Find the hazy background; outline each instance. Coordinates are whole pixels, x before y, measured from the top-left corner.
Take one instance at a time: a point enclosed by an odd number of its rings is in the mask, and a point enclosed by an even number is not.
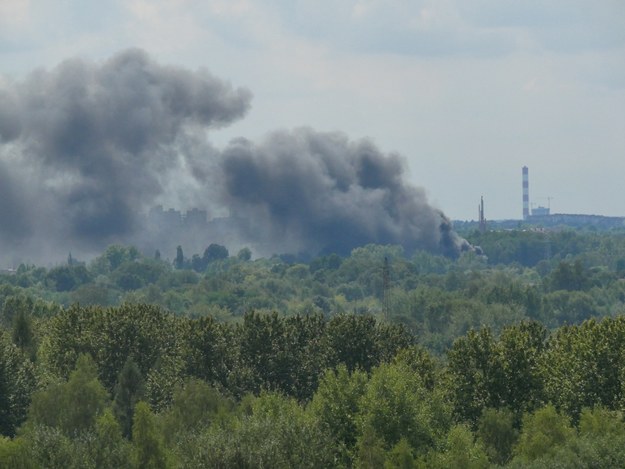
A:
[[[214,96],[229,96],[226,107],[209,116],[189,101],[182,115],[168,115],[165,127],[157,127],[167,142],[220,153],[232,139],[243,137],[258,146],[258,157],[276,141],[276,130],[296,138],[302,127],[314,129],[314,135],[343,139],[346,147],[365,142],[387,161],[404,182],[426,189],[423,196],[452,219],[476,219],[479,197],[484,195],[487,219],[521,218],[521,166],[530,166],[530,202],[545,206],[550,196],[552,212],[625,215],[623,180],[625,164],[625,2],[618,0],[587,1],[575,0],[534,1],[478,0],[395,1],[299,1],[277,2],[252,1],[132,0],[100,2],[81,0],[0,0],[0,85],[12,93],[25,95],[27,85],[45,97],[33,76],[58,84],[59,64],[69,59],[88,70],[104,74],[119,52],[134,47],[144,50],[146,61],[158,67],[171,67],[190,80],[209,75],[219,89]],[[149,163],[150,172],[127,201],[127,209],[148,198],[184,210],[197,204],[194,191],[161,190],[166,181],[158,181],[159,170],[188,170],[193,158],[174,164],[165,154]],[[28,201],[32,205],[42,206],[27,185],[8,177],[12,162],[6,147],[0,166],[0,196]],[[5,232],[19,240],[26,223],[19,212],[5,210]],[[162,141],[124,141],[123,129],[117,129],[122,150],[153,151]],[[4,141],[11,140],[12,111],[5,98],[0,114]],[[44,120],[56,121],[48,115],[30,122],[48,139],[55,140]],[[81,179],[96,169],[125,174],[112,160],[105,168],[81,167]],[[98,210],[96,205],[75,211],[76,229],[86,229],[80,218]],[[84,191],[108,193],[115,189],[112,181],[105,187],[84,186]],[[32,168],[24,167],[21,182],[35,178]],[[58,190],[72,177],[65,174],[54,182]],[[79,200],[80,192],[61,194],[66,200]],[[197,177],[208,168],[191,168]],[[208,140],[203,142],[205,128],[210,127]]]

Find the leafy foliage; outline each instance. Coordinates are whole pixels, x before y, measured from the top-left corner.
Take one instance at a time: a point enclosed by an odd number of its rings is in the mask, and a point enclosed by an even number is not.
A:
[[[218,246],[187,259],[181,252],[181,263],[144,257],[134,248],[113,245],[87,266],[72,258],[66,267],[48,269],[22,265],[14,275],[0,276],[0,428],[0,467],[386,467],[625,467],[625,424],[621,413],[625,399],[625,288],[623,264],[625,243],[616,233],[513,232],[474,234],[490,251],[488,260],[471,254],[454,261],[418,251],[408,260],[397,246],[365,246],[345,258],[334,255],[313,258],[281,256],[253,260],[249,249],[231,257]],[[75,284],[59,288],[67,273]],[[388,282],[384,280],[384,258],[389,259]]]

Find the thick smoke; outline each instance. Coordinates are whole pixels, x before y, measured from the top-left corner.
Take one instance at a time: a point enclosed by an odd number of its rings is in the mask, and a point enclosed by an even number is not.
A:
[[[244,116],[250,106],[251,93],[223,82],[203,70],[193,71],[160,65],[141,50],[127,50],[100,64],[76,59],[64,62],[51,70],[37,70],[20,82],[0,82],[0,240],[4,252],[17,252],[31,260],[54,251],[58,260],[69,252],[97,252],[111,242],[135,242],[153,246],[158,243],[143,223],[145,212],[159,201],[175,205],[183,198],[213,213],[229,211],[236,215],[228,226],[240,243],[250,243],[260,252],[349,252],[353,247],[368,243],[402,243],[408,250],[423,248],[453,256],[469,246],[454,233],[444,214],[429,205],[423,190],[405,183],[403,161],[396,155],[384,155],[369,140],[351,141],[341,133],[318,133],[308,129],[274,133],[259,145],[238,138],[220,152],[207,142],[207,130],[224,126]],[[206,233],[196,244],[205,246],[214,240]],[[172,246],[157,246],[166,251]]]
[[[139,230],[138,217],[163,191],[168,175],[186,164],[184,152],[178,151],[207,129],[226,125],[244,115],[249,107],[251,95],[247,90],[234,88],[204,71],[193,72],[157,64],[142,50],[127,50],[99,65],[79,60],[68,60],[50,71],[36,70],[22,82],[6,84],[0,90],[0,164],[0,214],[3,218],[0,237],[4,239],[33,237],[33,246],[48,244],[53,248],[62,240],[65,244],[95,249],[111,241],[120,241]],[[204,153],[209,158],[213,151],[205,144]]]
[[[405,183],[403,162],[397,154],[385,155],[369,140],[351,141],[342,133],[321,133],[305,128],[289,132],[277,132],[271,135],[259,146],[242,139],[233,142],[223,151],[222,162],[226,203],[252,222],[265,241],[273,240],[281,243],[284,251],[302,250],[316,252],[349,252],[353,247],[369,243],[402,244],[408,251],[421,248],[454,256],[469,246],[452,231],[449,220],[438,210],[429,205],[423,190]]]

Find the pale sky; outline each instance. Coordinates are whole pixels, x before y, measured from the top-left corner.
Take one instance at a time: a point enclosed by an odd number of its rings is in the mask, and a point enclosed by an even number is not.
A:
[[[77,57],[98,62],[128,47],[141,47],[159,62],[194,69],[203,68],[238,87],[246,87],[253,93],[252,108],[245,118],[224,129],[211,132],[208,138],[219,148],[238,135],[258,141],[270,131],[308,126],[320,131],[343,131],[352,139],[370,138],[385,152],[396,152],[404,157],[411,183],[425,188],[431,202],[453,219],[476,219],[480,196],[484,195],[487,219],[521,218],[521,166],[530,168],[530,198],[534,205],[546,205],[549,196],[553,212],[625,216],[625,0],[491,0],[373,1],[119,0],[0,0],[0,80],[19,80],[35,68],[51,68],[67,58]]]

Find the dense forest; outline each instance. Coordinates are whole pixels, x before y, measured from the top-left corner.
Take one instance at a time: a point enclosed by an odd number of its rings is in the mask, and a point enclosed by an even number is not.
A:
[[[173,260],[162,259],[158,252],[148,256],[131,247],[114,245],[87,264],[69,255],[66,264],[47,268],[25,264],[0,279],[0,467],[15,468],[178,468],[357,467],[361,468],[536,467],[625,467],[625,236],[620,232],[514,230],[464,234],[470,243],[481,246],[484,256],[469,251],[455,260],[419,251],[407,254],[398,246],[369,245],[353,250],[348,257],[287,255],[255,260],[248,248],[231,255],[225,246],[210,244],[203,253],[185,255],[181,246]]]

